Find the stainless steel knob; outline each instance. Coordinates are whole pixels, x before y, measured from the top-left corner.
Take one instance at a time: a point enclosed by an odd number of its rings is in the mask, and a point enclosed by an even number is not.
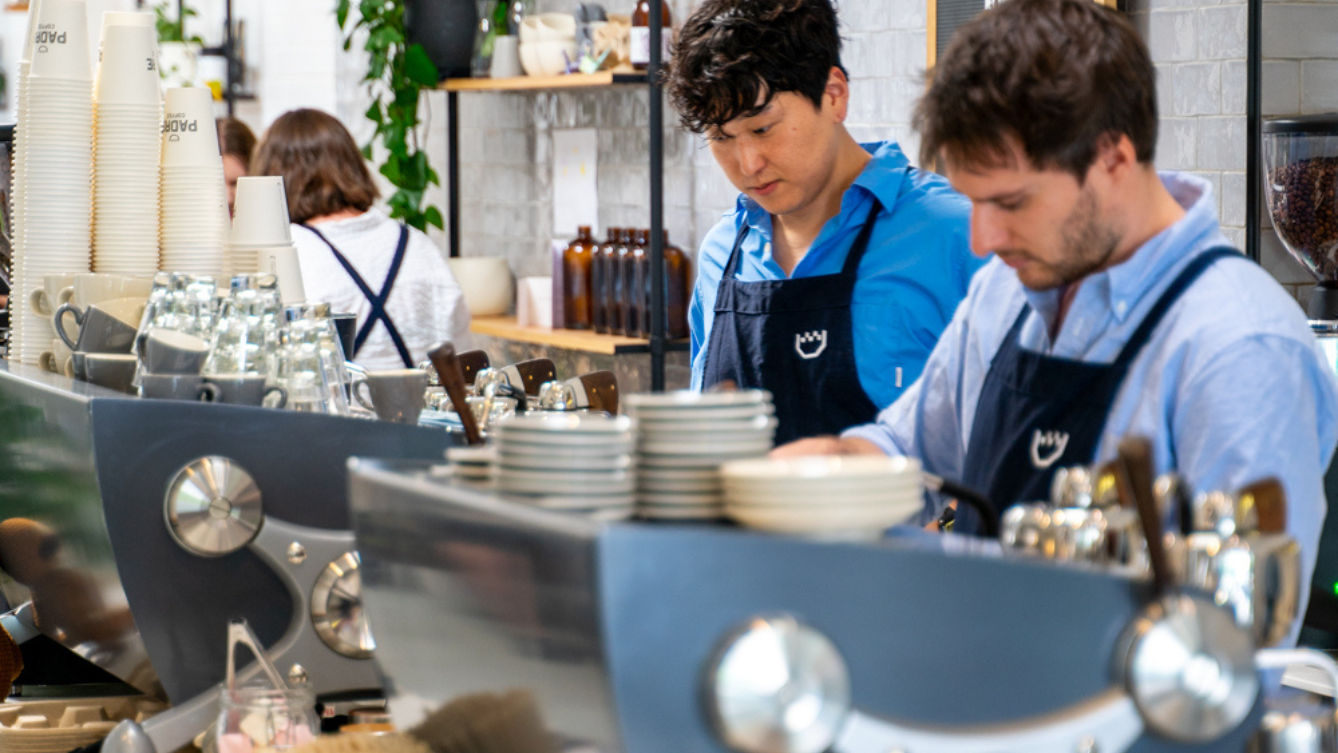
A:
[[[359,554],[355,551],[346,553],[328,564],[315,583],[311,597],[311,615],[314,629],[325,644],[341,655],[356,659],[366,659],[372,656],[376,646],[367,618],[361,595],[360,560]]]
[[[171,536],[185,549],[199,556],[212,557],[227,555],[249,544],[258,533],[263,523],[262,495],[252,476],[232,459],[220,456],[205,456],[197,459],[179,470],[169,484],[165,498],[165,518]]]

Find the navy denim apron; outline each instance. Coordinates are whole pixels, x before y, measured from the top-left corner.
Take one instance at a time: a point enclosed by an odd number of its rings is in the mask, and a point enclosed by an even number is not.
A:
[[[1112,363],[1096,364],[1048,356],[1023,349],[1018,343],[1022,327],[1032,309],[1026,304],[993,359],[982,389],[964,463],[964,485],[984,494],[1000,512],[1019,502],[1048,500],[1053,473],[1060,467],[1093,463],[1111,406],[1133,362],[1171,306],[1205,269],[1223,257],[1246,258],[1232,248],[1214,248],[1193,259],[1165,290]],[[952,530],[958,533],[976,533],[980,519],[974,510],[959,506]]]
[[[358,330],[354,342],[354,352],[345,356],[350,360],[356,360],[357,353],[361,350],[377,321],[383,323],[405,367],[414,368],[414,364],[403,338],[385,309],[385,304],[392,290],[399,273],[406,252],[409,235],[407,226],[401,224],[399,238],[390,269],[379,293],[374,293],[350,262],[323,234],[309,225],[301,224],[327,245],[346,272],[371,305],[370,314]]]
[[[741,247],[750,227],[742,225],[720,281],[704,366],[704,388],[730,379],[741,388],[764,388],[773,394],[778,422],[777,445],[800,438],[837,433],[846,428],[874,420],[879,410],[860,385],[856,364],[850,304],[859,268],[881,205],[876,199],[838,274],[746,283],[736,280],[742,257]]]

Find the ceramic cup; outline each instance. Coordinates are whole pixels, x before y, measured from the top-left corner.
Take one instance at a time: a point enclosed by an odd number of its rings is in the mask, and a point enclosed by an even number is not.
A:
[[[262,375],[238,374],[216,374],[203,376],[204,384],[214,386],[218,392],[217,401],[229,404],[258,406],[263,404],[266,397],[272,394],[278,394],[278,401],[274,407],[283,409],[287,402],[287,390],[278,385],[266,385],[266,377]]]
[[[61,291],[73,285],[76,274],[57,274],[43,276],[43,286],[32,291],[30,295],[30,309],[39,316],[48,318],[54,315],[54,310],[62,303],[59,299]]]
[[[63,365],[63,372],[66,377],[85,382],[87,377],[85,363],[86,353],[74,351],[69,358]]]
[[[154,286],[151,279],[108,274],[96,274],[88,273],[75,275],[73,282],[60,290],[56,304],[72,303],[81,308],[94,304],[115,299],[130,298],[146,299]]]
[[[381,420],[400,423],[416,424],[424,406],[428,377],[424,371],[417,369],[402,369],[398,370],[368,372],[365,379],[355,382],[352,387],[353,396],[365,408],[375,411]]]
[[[137,327],[94,304],[82,309],[68,303],[59,307],[54,316],[54,328],[57,334],[71,350],[89,353],[129,353],[137,332]],[[66,314],[71,314],[78,329],[77,338],[73,339],[68,335],[62,321]]]
[[[87,382],[120,392],[128,393],[132,392],[132,382],[136,371],[137,359],[133,354],[109,353],[86,353],[83,358]]]
[[[218,400],[220,392],[217,386],[205,383],[203,378],[197,374],[159,375],[144,373],[141,377],[140,395],[145,398],[211,402]]]
[[[209,353],[209,345],[204,339],[186,333],[157,329],[149,333],[144,340],[141,352],[145,369],[148,373],[163,375],[199,374]]]

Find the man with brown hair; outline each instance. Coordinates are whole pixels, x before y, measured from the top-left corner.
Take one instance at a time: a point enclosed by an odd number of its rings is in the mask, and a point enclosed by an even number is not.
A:
[[[1306,578],[1311,572],[1326,506],[1321,479],[1338,440],[1338,387],[1297,304],[1266,272],[1229,247],[1219,228],[1210,183],[1192,176],[1154,170],[1157,121],[1154,71],[1144,44],[1123,17],[1088,0],[1006,0],[961,29],[942,59],[915,115],[926,159],[939,159],[951,184],[972,201],[971,238],[975,253],[996,255],[978,275],[915,385],[872,424],[786,446],[777,454],[882,453],[918,456],[927,470],[979,490],[999,507],[1046,498],[1055,469],[1111,459],[1121,438],[1138,434],[1153,440],[1157,472],[1178,471],[1195,491],[1232,490],[1270,475],[1283,480],[1289,501],[1288,531],[1302,545]],[[970,510],[959,510],[954,531],[975,532],[977,521]],[[927,521],[942,512],[927,502]]]

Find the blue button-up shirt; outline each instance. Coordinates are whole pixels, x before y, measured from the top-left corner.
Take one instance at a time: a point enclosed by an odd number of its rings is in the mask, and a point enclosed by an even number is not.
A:
[[[853,291],[851,312],[857,369],[860,383],[873,402],[881,408],[892,403],[918,377],[930,352],[968,288],[970,277],[984,262],[970,253],[968,232],[970,205],[939,176],[913,167],[894,141],[864,145],[873,157],[843,197],[839,213],[829,220],[793,272],[792,278],[837,274],[866,219],[874,196],[882,203]],[[692,356],[692,386],[700,390],[718,287],[741,225],[746,222],[751,229],[741,249],[740,281],[752,282],[788,279],[772,254],[773,231],[769,212],[745,196],[740,196],[735,210],[726,214],[704,239],[698,257],[698,276],[689,310]]]
[[[1283,480],[1288,498],[1288,532],[1301,544],[1305,578],[1300,592],[1305,602],[1326,508],[1322,478],[1338,441],[1338,383],[1295,300],[1258,265],[1229,259],[1216,262],[1180,297],[1135,360],[1112,406],[1095,458],[1099,463],[1115,457],[1118,442],[1127,435],[1144,435],[1154,442],[1157,473],[1176,469],[1195,491],[1232,490],[1271,475]],[[1112,363],[1158,297],[1190,260],[1215,246],[1228,245],[1218,226],[1210,183],[1188,175],[1167,173],[1161,179],[1187,215],[1143,245],[1128,261],[1082,281],[1056,339],[1050,337],[1059,307],[1059,291],[1034,292],[1021,285],[1015,271],[995,259],[981,271],[928,362],[922,378],[872,424],[853,428],[844,434],[874,442],[887,453],[919,457],[929,472],[960,480],[984,379],[1005,335],[1028,301],[1033,309],[1020,332],[1020,347],[1053,356],[1096,363]],[[933,500],[927,502],[926,519],[939,513]],[[1091,458],[1064,458],[1072,464],[1090,462]]]

